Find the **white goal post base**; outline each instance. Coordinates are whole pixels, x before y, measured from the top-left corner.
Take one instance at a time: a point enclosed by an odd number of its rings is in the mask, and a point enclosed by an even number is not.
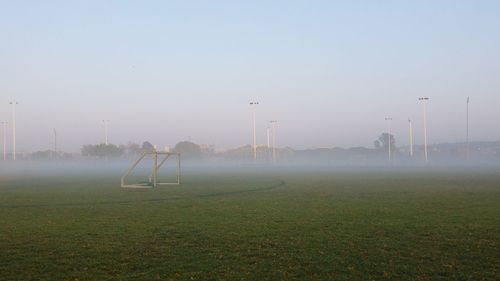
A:
[[[181,185],[181,164],[180,153],[175,153],[159,151],[154,150],[149,152],[144,152],[138,159],[126,172],[121,178],[121,188],[149,188],[156,187],[160,185]],[[147,155],[151,155],[153,159],[153,164],[152,171],[150,175],[147,183],[141,184],[127,184],[127,178],[132,172],[135,168]],[[172,182],[158,182],[158,172],[161,167],[170,157],[176,157],[176,181]]]

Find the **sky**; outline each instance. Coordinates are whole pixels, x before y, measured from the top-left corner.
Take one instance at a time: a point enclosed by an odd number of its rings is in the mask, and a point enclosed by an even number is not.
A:
[[[256,108],[257,139],[259,144],[266,144],[266,128],[271,120],[278,120],[276,139],[277,146],[298,148],[373,146],[373,141],[389,128],[385,117],[393,118],[391,129],[399,146],[408,145],[408,118],[413,120],[416,145],[423,142],[423,108],[417,98],[425,96],[430,98],[427,106],[429,143],[465,141],[466,99],[470,95],[470,140],[500,141],[500,1],[445,1],[167,1],[0,1],[0,119],[12,123],[10,101],[17,101],[17,147],[19,151],[45,150],[53,147],[53,129],[57,130],[60,149],[76,153],[83,144],[104,142],[103,120],[109,120],[109,142],[117,144],[148,141],[161,147],[174,145],[182,140],[214,145],[219,150],[252,143],[252,112],[248,102],[259,101]],[[8,134],[10,148],[11,128],[9,123]]]

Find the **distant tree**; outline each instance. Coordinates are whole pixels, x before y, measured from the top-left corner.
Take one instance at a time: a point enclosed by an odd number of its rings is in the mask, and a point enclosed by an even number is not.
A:
[[[138,155],[142,153],[142,150],[140,145],[136,143],[129,142],[125,147],[126,154],[129,156],[133,156]]]
[[[154,150],[154,146],[148,141],[144,141],[146,142],[143,142],[142,146],[142,150],[145,151],[150,152]]]
[[[82,157],[83,156],[98,157],[102,158],[107,157],[118,157],[123,155],[124,151],[125,150],[123,146],[117,146],[113,144],[99,144],[95,145],[89,144],[88,145],[84,145],[81,150]]]
[[[54,152],[50,150],[47,150],[43,151],[38,151],[31,153],[31,159],[36,160],[48,160],[52,158],[53,153]]]
[[[176,144],[173,150],[173,152],[179,153],[181,154],[183,158],[190,159],[200,159],[202,156],[202,151],[199,145],[196,144],[188,141],[183,141]]]
[[[61,151],[46,150],[44,151],[38,151],[31,153],[30,158],[34,160],[56,160],[69,159],[73,156],[71,154]]]
[[[374,143],[375,148],[377,149],[381,149],[387,151],[390,145],[392,151],[395,151],[396,149],[396,143],[394,135],[386,133],[382,133],[379,137]]]
[[[232,149],[229,150],[224,153],[224,157],[232,159],[249,159],[253,157],[253,146],[249,145],[246,145],[244,146]]]

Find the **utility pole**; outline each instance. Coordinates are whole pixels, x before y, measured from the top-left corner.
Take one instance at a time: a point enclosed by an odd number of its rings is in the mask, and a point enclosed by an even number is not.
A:
[[[270,122],[272,125],[273,138],[272,143],[272,149],[273,161],[275,164],[276,160],[276,137],[275,139],[276,133],[276,125],[278,121],[276,120],[272,120]]]
[[[270,154],[270,129],[269,124],[266,129],[267,137],[267,159],[269,162]]]
[[[429,99],[428,97],[422,97],[418,99],[423,103],[423,110],[424,128],[424,148],[425,158],[425,162],[428,162],[428,157],[427,138],[427,119],[426,104]]]
[[[104,133],[105,141],[105,145],[108,145],[108,126],[109,120],[102,120],[104,125]]]
[[[470,156],[470,151],[469,134],[469,107],[470,99],[471,98],[467,97],[466,104],[466,159],[469,160]]]
[[[410,149],[410,157],[413,157],[414,152],[413,151],[413,131],[412,120],[410,119],[408,119],[409,125],[409,133]]]
[[[12,123],[13,137],[12,135],[13,141],[13,157],[12,155],[14,162],[16,159],[16,106],[18,103],[17,101],[13,101],[9,103],[12,105]]]
[[[392,150],[391,145],[392,147],[391,138],[391,124],[392,118],[388,117],[386,117],[385,120],[388,121],[388,137],[387,135],[388,141],[388,153],[389,161],[393,160],[392,159],[391,150]]]
[[[54,151],[57,155],[57,132],[55,128],[53,129],[54,135]]]
[[[257,153],[256,134],[256,111],[255,106],[259,105],[259,102],[252,101],[251,103],[250,101],[250,106],[252,107],[253,121],[253,144],[254,162],[258,161],[257,160]]]
[[[3,130],[3,160],[6,161],[6,126],[8,123],[4,121],[3,121],[1,122],[0,123],[2,124]]]

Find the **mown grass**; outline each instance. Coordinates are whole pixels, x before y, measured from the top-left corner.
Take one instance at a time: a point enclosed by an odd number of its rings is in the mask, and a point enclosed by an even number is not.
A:
[[[495,170],[383,171],[362,170],[356,171],[332,169],[287,169],[268,171],[262,169],[244,172],[220,172],[215,169],[202,172],[187,171],[184,185],[147,190],[123,190],[119,188],[118,177],[101,174],[76,174],[56,177],[52,175],[1,175],[0,183],[0,280],[306,280],[499,280],[500,260],[500,172]]]

